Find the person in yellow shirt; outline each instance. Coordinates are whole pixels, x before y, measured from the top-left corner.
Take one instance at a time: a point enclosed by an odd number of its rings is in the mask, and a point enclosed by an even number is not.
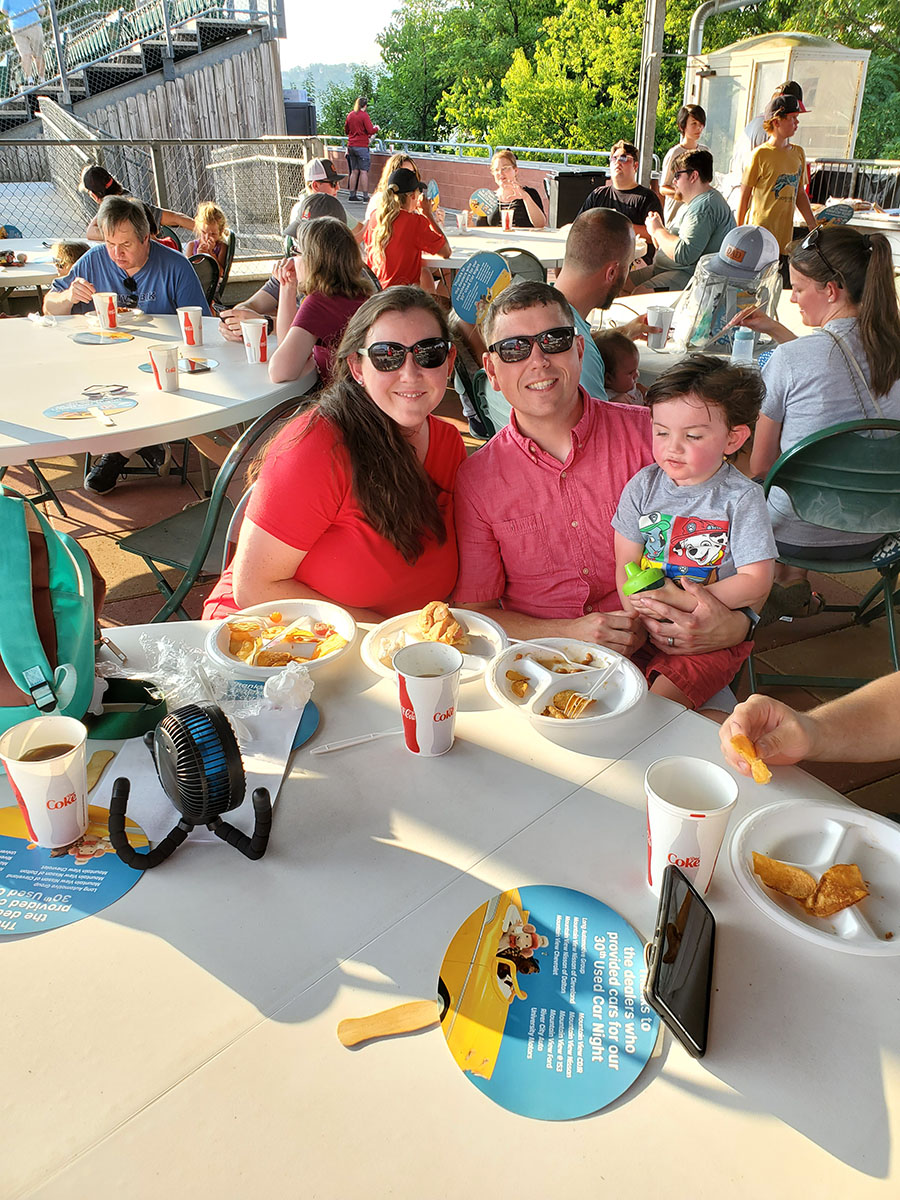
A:
[[[806,161],[803,149],[789,141],[798,129],[800,108],[797,98],[789,93],[772,98],[764,112],[764,128],[769,136],[766,142],[754,151],[744,174],[737,217],[738,224],[748,223],[768,229],[778,241],[786,287],[791,285],[787,271],[787,249],[793,238],[794,208],[798,208],[810,230],[817,225],[805,188]]]

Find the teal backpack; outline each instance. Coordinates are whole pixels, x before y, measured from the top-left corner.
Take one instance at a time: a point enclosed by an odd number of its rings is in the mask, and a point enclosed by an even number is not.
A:
[[[4,608],[0,614],[0,734],[19,722],[44,714],[68,715],[80,719],[85,715],[93,695],[95,651],[95,605],[100,606],[106,589],[89,556],[73,538],[55,530],[29,499],[0,489],[0,577],[3,581]]]

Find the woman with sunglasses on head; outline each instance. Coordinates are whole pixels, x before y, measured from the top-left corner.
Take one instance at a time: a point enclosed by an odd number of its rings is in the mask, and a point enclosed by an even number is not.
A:
[[[383,288],[399,285],[419,283],[423,275],[422,254],[430,254],[445,258],[450,257],[451,249],[445,234],[436,222],[430,203],[424,195],[425,187],[415,172],[406,168],[399,168],[390,175],[375,212],[366,227],[365,238],[366,261]]]
[[[767,393],[756,429],[750,463],[753,476],[764,476],[782,453],[807,436],[837,423],[866,418],[900,419],[900,307],[895,289],[890,242],[880,233],[867,234],[847,226],[817,227],[790,253],[791,301],[798,306],[804,324],[815,328],[812,334],[800,338],[761,311],[751,310],[735,322],[770,335],[780,344],[762,371]],[[800,555],[814,548],[816,558],[839,560],[857,557],[874,549],[884,537],[829,530],[798,519],[785,493],[774,487],[767,498],[779,552]],[[803,570],[778,563],[772,600],[781,615],[799,615],[819,608]]]
[[[205,618],[220,616],[249,605],[286,598],[328,599],[345,607],[358,620],[380,620],[449,596],[458,571],[451,498],[457,470],[466,455],[458,430],[432,415],[443,397],[453,367],[454,353],[444,315],[435,300],[416,287],[395,287],[372,297],[351,317],[339,349],[334,382],[313,405],[285,427],[264,450],[232,567],[224,573],[204,607]]]
[[[321,217],[298,224],[294,255],[276,266],[274,274],[280,286],[276,325],[278,345],[269,362],[270,379],[277,384],[298,379],[305,373],[312,357],[324,385],[330,384],[334,355],[349,320],[375,289],[365,274],[359,248],[346,224],[332,217]]]
[[[539,193],[533,188],[521,184],[518,179],[518,162],[515,154],[510,149],[501,149],[492,156],[490,167],[495,183],[499,207],[487,223],[498,226],[502,223],[502,212],[509,209],[512,213],[513,227],[542,229],[548,224]]]

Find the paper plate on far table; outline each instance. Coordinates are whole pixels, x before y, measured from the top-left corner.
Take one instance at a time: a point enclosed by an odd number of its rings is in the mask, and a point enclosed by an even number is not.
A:
[[[460,647],[465,657],[460,679],[464,683],[481,678],[490,660],[509,644],[504,630],[490,618],[471,610],[451,608],[451,612],[462,627],[468,631],[468,643]],[[386,678],[394,676],[393,668],[384,660],[403,645],[424,640],[417,624],[420,609],[388,619],[366,634],[360,646],[361,659],[369,669]]]
[[[801,800],[775,803],[750,813],[735,829],[730,844],[730,862],[741,888],[761,911],[783,928],[825,948],[862,955],[887,956],[900,954],[900,824],[853,806]],[[752,856],[753,851],[803,868],[817,879],[835,863],[857,863],[871,894],[859,903],[826,918],[816,918],[805,911],[800,903],[765,886],[753,871]]]
[[[69,335],[71,341],[79,344],[92,345],[109,345],[119,342],[134,340],[134,335],[123,330],[116,329],[102,332],[81,331]]]

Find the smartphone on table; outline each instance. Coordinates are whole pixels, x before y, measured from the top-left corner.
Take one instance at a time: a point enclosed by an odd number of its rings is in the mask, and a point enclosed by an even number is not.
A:
[[[711,911],[699,893],[677,867],[669,865],[664,871],[654,936],[646,951],[648,973],[644,991],[647,1001],[687,1050],[696,1057],[702,1057],[707,1050],[715,941],[715,921]]]

